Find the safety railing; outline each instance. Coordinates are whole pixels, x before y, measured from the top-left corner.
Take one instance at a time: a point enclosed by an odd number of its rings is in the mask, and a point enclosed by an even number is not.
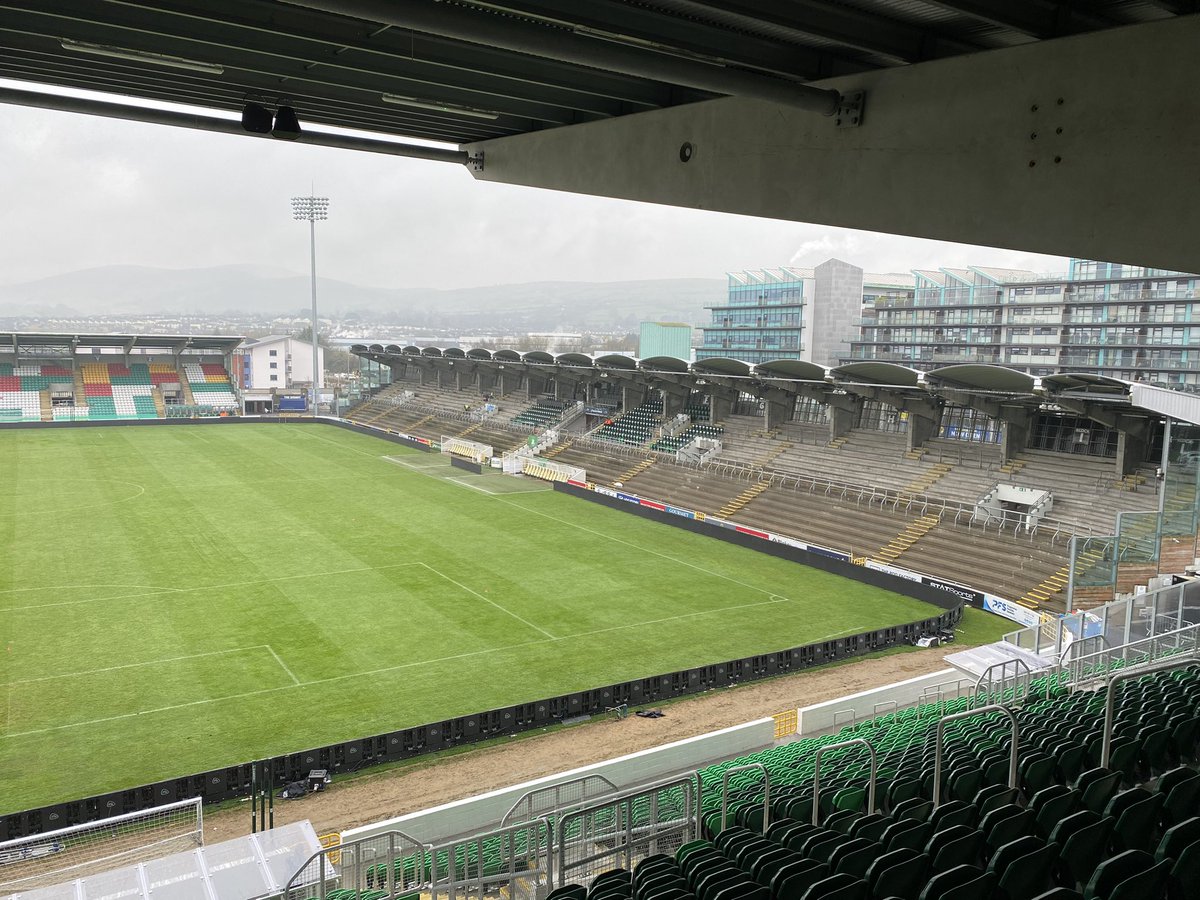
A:
[[[985,702],[990,703],[994,700],[1003,699],[1005,691],[1009,689],[1011,680],[1012,698],[1013,702],[1019,702],[1022,686],[1028,689],[1029,682],[1033,676],[1033,671],[1025,660],[1018,658],[1012,658],[991,664],[980,674],[976,682],[973,701],[977,702],[982,691]],[[998,687],[993,673],[999,670],[999,683]],[[1012,674],[1008,675],[1011,667]]]
[[[761,763],[750,763],[742,765],[735,766],[725,770],[722,775],[721,816],[721,831],[726,830],[728,823],[729,791],[729,782],[731,777],[738,773],[749,771],[761,771],[763,778],[763,833],[766,833],[769,822],[770,780],[770,771]]]
[[[935,808],[941,804],[945,726],[952,722],[975,716],[996,712],[1003,714],[1009,720],[1011,728],[1011,741],[1008,786],[1015,789],[1018,785],[1019,724],[1013,712],[1006,707],[998,704],[989,705],[944,716],[938,720],[936,731],[933,792],[932,800]]]
[[[643,857],[660,853],[674,853],[681,845],[699,837],[699,776],[693,773],[633,790],[562,815],[555,824],[554,834],[556,858],[553,876],[560,887],[570,882],[585,882],[599,872],[618,867],[630,869]]]
[[[1124,681],[1160,671],[1165,671],[1198,665],[1194,651],[1185,659],[1176,659],[1115,673],[1107,679],[1105,702],[1105,712],[1100,761],[1100,767],[1105,769],[1109,768],[1115,712],[1116,685]]]
[[[545,815],[558,814],[587,802],[617,792],[617,786],[604,775],[592,774],[530,790],[517,799],[502,818],[501,825],[507,825],[514,822],[529,821]]]
[[[502,895],[511,900],[535,900],[546,896],[553,886],[553,852],[551,837],[553,828],[549,818],[544,818],[504,826],[499,829],[446,843],[430,849],[430,900],[481,900]]]
[[[430,882],[426,866],[427,847],[416,839],[400,831],[394,830],[323,848],[309,857],[288,880],[279,900],[325,900],[331,890],[382,891],[378,900],[389,900],[425,887]]]
[[[812,819],[812,825],[816,826],[820,825],[820,760],[825,753],[832,751],[860,747],[866,747],[870,757],[870,768],[868,786],[867,815],[873,814],[876,809],[877,757],[875,749],[866,739],[855,738],[849,740],[822,746],[817,749],[814,756]]]

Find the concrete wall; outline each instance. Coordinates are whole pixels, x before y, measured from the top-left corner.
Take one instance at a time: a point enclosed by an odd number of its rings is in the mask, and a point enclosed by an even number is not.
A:
[[[924,701],[931,702],[938,698],[934,695],[939,686],[950,696],[956,696],[959,685],[965,690],[972,682],[958,669],[947,668],[929,674],[798,709],[798,733],[806,736],[831,730],[874,715],[877,705],[879,714],[885,714],[893,709],[911,706]]]
[[[470,797],[461,800],[343,832],[342,843],[391,830],[398,830],[427,843],[485,830],[495,825],[521,796],[531,790],[594,774],[605,776],[620,789],[634,787],[674,775],[687,773],[704,765],[742,755],[772,745],[774,738],[774,719],[765,718],[583,767]]]

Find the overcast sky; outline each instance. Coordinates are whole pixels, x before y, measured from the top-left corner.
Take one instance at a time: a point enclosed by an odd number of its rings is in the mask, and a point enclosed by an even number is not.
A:
[[[816,265],[833,255],[874,272],[975,264],[1063,271],[1067,263],[1058,258],[872,233],[590,197],[475,181],[463,167],[352,151],[328,149],[0,104],[0,190],[5,202],[0,224],[0,283],[11,284],[90,267],[118,264],[181,268],[250,263],[307,273],[307,227],[290,219],[290,197],[310,190],[330,198],[330,220],[318,226],[318,263],[322,275],[376,287],[464,287],[547,280],[604,281],[682,277],[721,277],[728,271],[784,265]]]

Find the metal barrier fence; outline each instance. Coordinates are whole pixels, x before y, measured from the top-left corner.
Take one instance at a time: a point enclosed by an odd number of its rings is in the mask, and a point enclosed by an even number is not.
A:
[[[593,774],[528,791],[519,798],[502,818],[501,826],[516,822],[525,822],[550,814],[560,814],[590,801],[617,791],[616,785],[605,776]]]
[[[784,472],[753,465],[717,459],[702,467],[729,478],[759,481],[768,481],[771,485],[823,496],[888,511],[940,516],[947,524],[988,533],[1021,535],[1032,540],[1040,534],[1053,543],[1066,542],[1078,533],[1087,529],[1075,523],[1043,517],[1034,527],[1026,528],[1026,515],[1007,512],[977,520],[978,506],[974,503],[858,483],[840,481],[807,474]]]
[[[626,793],[566,814],[557,821],[555,832],[557,858],[554,874],[558,887],[571,882],[585,882],[601,872],[618,867],[632,868],[641,858],[659,853],[671,854],[684,844],[699,837],[699,782],[697,774],[672,779]]]
[[[480,900],[501,895],[510,900],[537,900],[545,897],[552,887],[554,855],[551,842],[553,827],[549,819],[544,818],[523,822],[434,847],[429,853],[431,885],[428,892],[431,900]]]
[[[420,890],[429,884],[426,845],[400,831],[390,831],[350,842],[323,848],[312,856],[292,875],[280,896],[280,900],[324,900],[333,890],[382,891],[381,900]]]
[[[1152,637],[1165,635],[1200,623],[1200,582],[1189,581],[1142,593],[1130,598],[1114,601],[1092,610],[1070,614],[1040,624],[1006,634],[1003,639],[1038,654],[1052,653],[1061,659],[1069,646],[1078,641],[1090,641],[1092,646],[1070,649],[1069,658],[1092,652],[1096,646],[1115,648]]]

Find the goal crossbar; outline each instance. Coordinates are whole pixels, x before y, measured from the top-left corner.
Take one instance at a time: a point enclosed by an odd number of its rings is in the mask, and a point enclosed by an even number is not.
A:
[[[169,844],[203,846],[203,823],[202,800],[198,797],[143,810],[118,815],[0,842],[0,896],[81,876],[79,870],[102,871],[136,856],[139,861],[161,855]]]

